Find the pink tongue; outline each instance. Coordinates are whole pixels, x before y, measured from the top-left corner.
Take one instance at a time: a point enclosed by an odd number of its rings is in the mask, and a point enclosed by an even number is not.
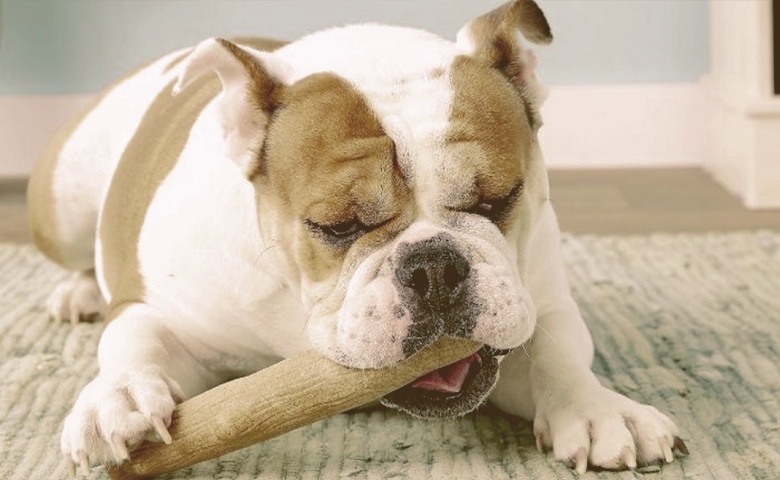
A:
[[[450,393],[456,393],[460,391],[467,377],[473,363],[481,364],[481,358],[476,352],[470,356],[419,378],[412,383],[412,387],[417,388],[434,391]]]

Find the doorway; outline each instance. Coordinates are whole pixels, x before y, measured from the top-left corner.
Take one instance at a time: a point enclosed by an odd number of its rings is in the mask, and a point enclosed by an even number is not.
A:
[[[772,7],[773,12],[772,14],[773,48],[773,64],[774,86],[774,95],[780,95],[780,0],[773,0]]]

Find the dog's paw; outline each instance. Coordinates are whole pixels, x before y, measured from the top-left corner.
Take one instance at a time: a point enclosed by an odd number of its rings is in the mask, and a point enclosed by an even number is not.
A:
[[[93,271],[74,273],[58,285],[50,295],[47,302],[47,311],[51,320],[58,324],[67,320],[74,324],[83,321],[87,322],[98,321],[102,319],[106,310],[106,304],[100,292]]]
[[[75,468],[78,464],[87,475],[91,466],[97,464],[118,465],[129,458],[129,452],[145,440],[171,443],[171,437],[168,431],[175,405],[183,399],[183,393],[176,382],[161,375],[134,372],[114,376],[100,375],[85,387],[64,423],[61,441],[61,448],[70,473],[75,475]]]
[[[685,445],[679,437],[678,430],[673,421],[653,407],[638,403],[603,387],[598,387],[589,392],[580,392],[578,396],[559,397],[545,405],[540,405],[534,423],[534,432],[539,450],[552,449],[557,460],[561,461],[581,474],[585,472],[590,464],[591,468],[611,470],[633,469],[637,467],[673,462],[675,449],[684,454],[688,453]]]

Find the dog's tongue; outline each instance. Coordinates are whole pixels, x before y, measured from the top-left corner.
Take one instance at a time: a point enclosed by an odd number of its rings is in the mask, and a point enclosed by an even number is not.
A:
[[[419,378],[412,383],[412,387],[417,388],[434,391],[450,393],[456,393],[460,391],[467,377],[471,367],[474,363],[481,364],[481,358],[476,352],[470,356],[456,362]]]

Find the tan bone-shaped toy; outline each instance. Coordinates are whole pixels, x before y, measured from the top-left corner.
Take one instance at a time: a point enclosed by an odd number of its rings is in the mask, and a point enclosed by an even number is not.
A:
[[[108,470],[113,480],[149,478],[202,462],[274,437],[336,414],[367,404],[411,382],[427,373],[457,361],[477,351],[482,345],[471,341],[443,338],[404,361],[384,369],[360,370],[341,366],[313,351],[307,351],[248,376],[221,385],[192,398],[179,405],[174,413],[170,431],[173,440],[170,445],[146,442],[131,454],[131,459],[120,466]]]

